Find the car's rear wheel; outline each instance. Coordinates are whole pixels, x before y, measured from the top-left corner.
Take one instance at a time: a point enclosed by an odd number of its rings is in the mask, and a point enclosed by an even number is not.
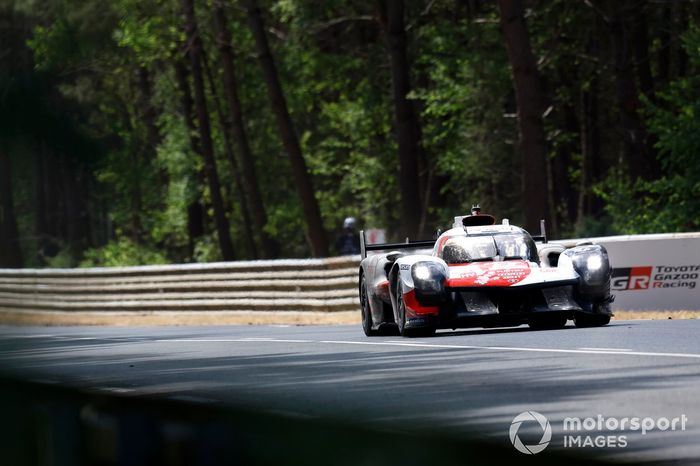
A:
[[[588,314],[579,312],[574,315],[574,322],[576,327],[583,328],[598,327],[607,325],[610,321],[611,317],[608,315],[592,314]]]
[[[366,275],[362,274],[360,286],[360,294],[361,308],[362,324],[363,330],[366,336],[375,336],[379,334],[378,330],[373,329],[373,320],[369,300],[369,296],[365,276]]]
[[[531,329],[536,330],[548,330],[561,329],[565,327],[567,323],[567,316],[564,314],[542,314],[534,316],[530,319],[528,324]]]

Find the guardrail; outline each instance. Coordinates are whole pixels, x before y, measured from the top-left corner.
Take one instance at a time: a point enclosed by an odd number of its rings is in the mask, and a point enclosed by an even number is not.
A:
[[[334,312],[359,310],[357,284],[359,255],[325,259],[279,260],[105,268],[63,269],[0,269],[0,310],[25,311],[208,311],[215,310],[238,311],[303,311]]]
[[[201,314],[205,311],[229,311],[238,315],[285,315],[300,314],[311,316],[309,322],[285,319],[284,323],[302,323],[323,322],[319,316],[338,316],[342,313],[359,319],[357,288],[359,255],[325,259],[279,260],[108,268],[62,269],[0,269],[0,311],[5,314],[53,313],[80,313],[107,314],[111,311],[152,313],[174,311],[187,311]],[[589,240],[607,247],[614,269],[612,286],[616,299],[614,306],[615,310],[700,310],[700,233],[644,235],[593,238]],[[583,240],[552,241],[570,247]]]

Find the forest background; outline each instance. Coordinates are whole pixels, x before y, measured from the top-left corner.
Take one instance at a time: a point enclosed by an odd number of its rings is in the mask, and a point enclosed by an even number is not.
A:
[[[487,211],[537,232],[539,218],[547,219],[550,238],[699,230],[700,221],[700,2],[647,0],[321,0],[0,0],[0,267],[66,267],[321,256],[331,255],[345,216],[357,217],[362,228],[386,228],[390,239],[429,238],[477,202]]]

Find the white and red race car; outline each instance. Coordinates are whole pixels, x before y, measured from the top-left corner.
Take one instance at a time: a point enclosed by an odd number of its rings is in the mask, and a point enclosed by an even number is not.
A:
[[[453,228],[441,234],[436,240],[389,244],[365,245],[364,233],[360,232],[362,261],[359,272],[359,292],[361,304],[363,330],[367,336],[397,332],[404,336],[425,336],[433,334],[437,328],[493,327],[516,326],[526,323],[535,329],[563,328],[571,318],[578,327],[602,326],[610,322],[612,298],[610,291],[611,268],[606,250],[602,245],[583,243],[569,249],[547,242],[543,227],[540,235],[534,237],[522,228],[510,225],[507,220],[497,225],[493,216],[484,214],[475,206],[471,215],[454,217]],[[415,253],[407,254],[400,251],[412,248]],[[367,256],[368,251],[385,251]]]

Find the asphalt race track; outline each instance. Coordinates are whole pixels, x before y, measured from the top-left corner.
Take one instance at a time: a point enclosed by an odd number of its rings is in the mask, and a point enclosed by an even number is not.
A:
[[[201,403],[252,407],[289,416],[346,418],[383,429],[441,429],[458,435],[470,433],[511,447],[508,430],[514,417],[524,411],[537,411],[549,419],[553,434],[549,449],[564,450],[564,435],[611,436],[614,444],[626,443],[626,447],[573,446],[584,454],[598,454],[607,459],[637,462],[677,461],[681,464],[700,464],[700,321],[667,321],[613,321],[608,327],[580,330],[571,325],[560,331],[533,331],[524,326],[516,328],[456,331],[441,331],[433,338],[365,337],[359,326],[288,327],[280,326],[148,327],[0,327],[0,372],[27,380],[114,392],[128,396],[152,395]],[[597,418],[667,418],[685,418],[685,430],[676,422],[676,430],[628,430],[563,432],[563,418]],[[543,433],[523,424],[519,434],[525,444],[537,442]]]

